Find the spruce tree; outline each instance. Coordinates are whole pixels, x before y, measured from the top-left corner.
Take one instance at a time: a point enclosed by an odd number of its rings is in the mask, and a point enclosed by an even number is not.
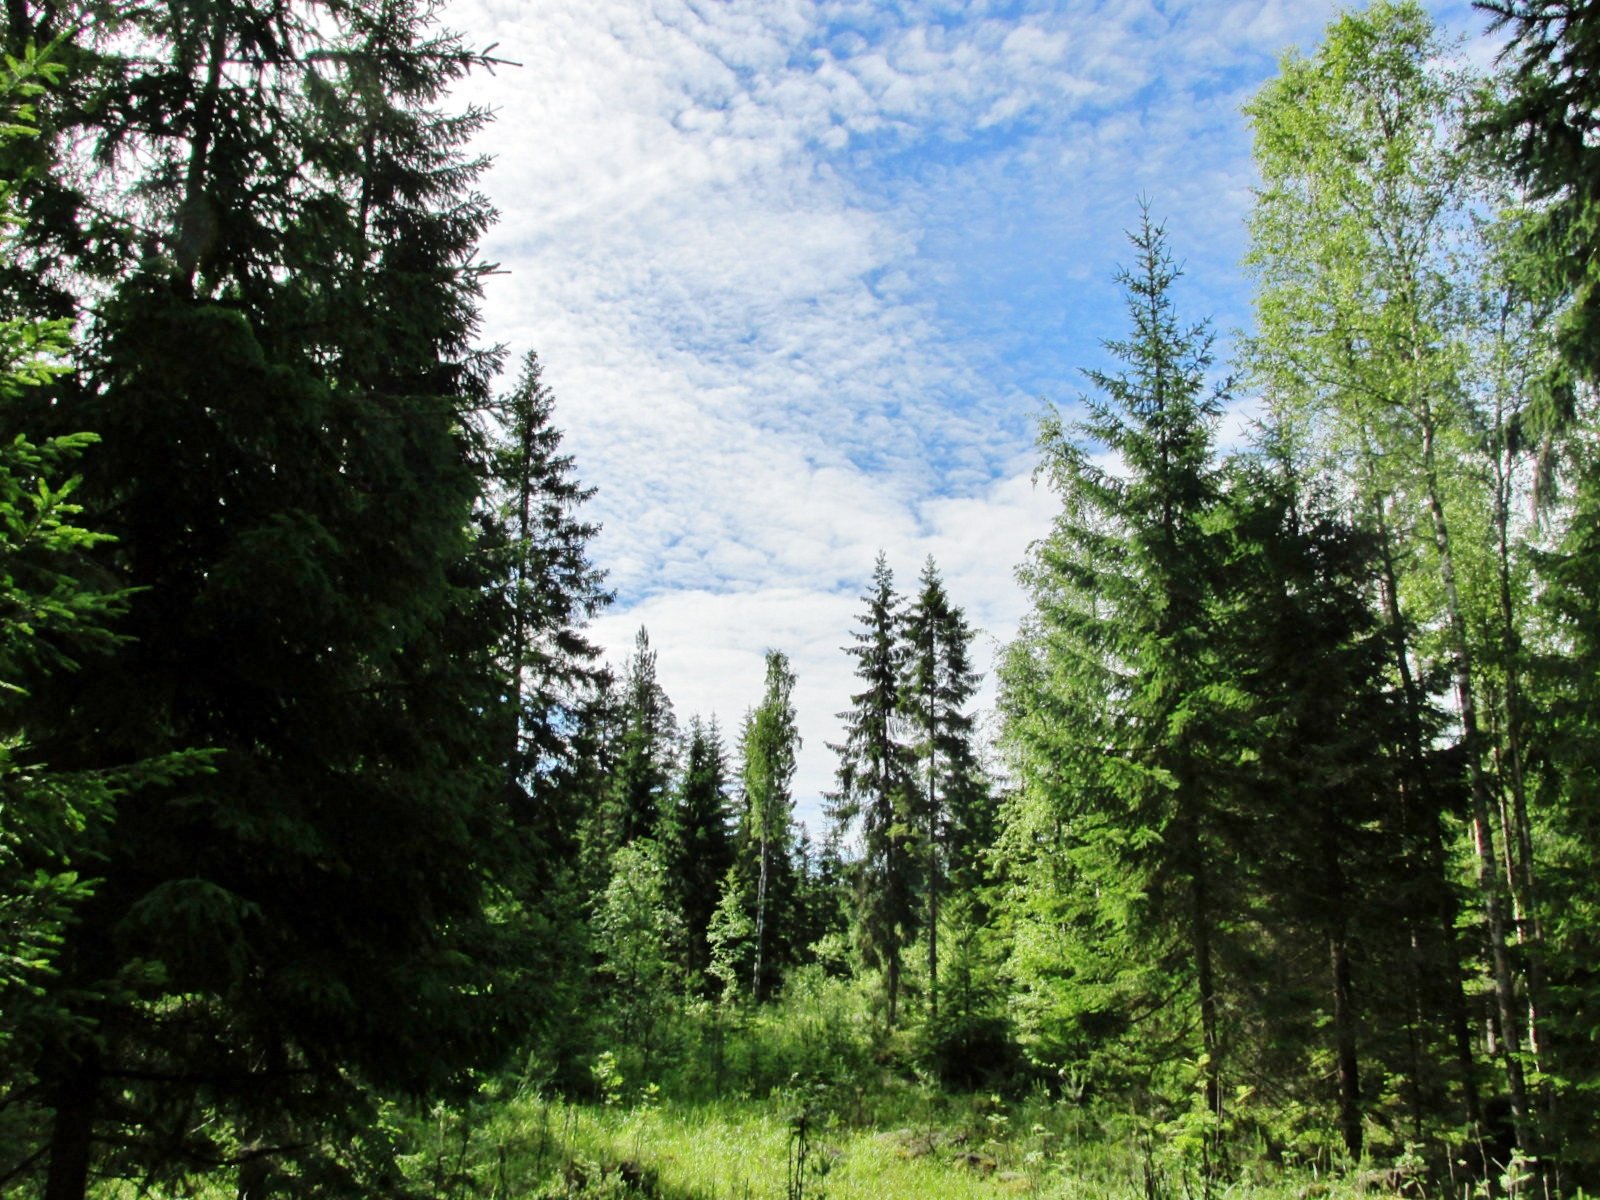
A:
[[[1209,1131],[1222,1112],[1224,1060],[1221,965],[1224,919],[1237,902],[1221,778],[1226,694],[1216,689],[1212,600],[1221,562],[1207,523],[1218,502],[1219,479],[1211,442],[1223,394],[1208,387],[1211,338],[1205,327],[1180,325],[1171,289],[1179,275],[1162,232],[1145,213],[1132,235],[1135,265],[1120,273],[1131,329],[1127,339],[1106,343],[1121,369],[1085,372],[1097,390],[1073,439],[1057,417],[1046,420],[1040,438],[1047,476],[1062,499],[1062,513],[1020,574],[1034,604],[1001,672],[1005,736],[1020,790],[1007,815],[1006,843],[1016,930],[1013,969],[1028,991],[1035,1037],[1048,1038],[1049,1055],[1079,1060],[1175,1102],[1197,1084],[1204,1101],[1198,1120]]]
[[[511,784],[528,791],[530,800],[550,805],[572,763],[571,740],[577,706],[598,678],[597,651],[582,630],[611,599],[587,548],[600,529],[578,517],[577,511],[594,493],[577,482],[571,457],[561,453],[562,432],[554,425],[554,396],[542,380],[542,367],[535,352],[527,353],[514,388],[487,412],[482,468],[485,497],[481,554],[488,560],[491,619],[507,633],[501,653],[509,693],[515,698],[515,731],[508,739],[506,754]],[[546,834],[562,857],[569,857],[576,828],[570,810],[551,822]]]
[[[1511,62],[1509,86],[1502,102],[1482,116],[1476,132],[1497,150],[1538,203],[1534,238],[1559,290],[1572,299],[1560,319],[1559,337],[1564,359],[1575,374],[1592,382],[1600,378],[1600,214],[1600,151],[1593,139],[1594,114],[1600,107],[1600,15],[1589,5],[1573,3],[1537,3],[1526,0],[1479,0],[1478,7],[1494,14],[1493,30],[1509,31],[1512,40],[1501,56]]]
[[[1457,958],[1438,803],[1455,786],[1430,787],[1420,769],[1427,752],[1418,713],[1426,685],[1411,676],[1410,658],[1447,671],[1459,724],[1457,769],[1467,784],[1474,880],[1499,1031],[1495,1044],[1522,1153],[1535,1156],[1540,1138],[1526,1080],[1539,1009],[1536,973],[1521,971],[1512,911],[1497,849],[1499,768],[1513,766],[1496,714],[1477,601],[1492,596],[1494,523],[1477,478],[1493,440],[1479,431],[1499,421],[1481,406],[1487,391],[1468,378],[1479,278],[1461,265],[1480,255],[1477,206],[1498,198],[1460,142],[1472,81],[1449,57],[1427,14],[1417,4],[1383,2],[1335,20],[1314,57],[1287,56],[1280,75],[1249,106],[1264,185],[1252,217],[1251,265],[1258,278],[1256,363],[1280,396],[1311,418],[1329,456],[1351,464],[1363,519],[1378,535],[1394,661],[1413,714],[1413,827],[1424,831],[1417,865],[1440,881],[1432,941]],[[1449,1013],[1467,1115],[1477,1123],[1479,1112],[1464,1003],[1451,996]]]
[[[657,655],[651,647],[647,631],[642,626],[636,634],[634,653],[629,659],[620,685],[618,725],[614,750],[614,767],[598,836],[606,856],[638,838],[654,835],[667,807],[677,752],[677,728],[671,702],[658,680],[656,669]]]
[[[971,632],[960,609],[951,603],[931,555],[920,578],[919,590],[905,617],[906,669],[901,701],[912,737],[911,749],[917,761],[916,803],[924,856],[924,929],[927,940],[930,1015],[938,1017],[938,942],[941,900],[946,880],[958,870],[969,867],[981,848],[987,796],[972,743],[974,722],[966,709],[982,677],[970,667]]]
[[[838,754],[837,791],[830,796],[832,817],[841,828],[858,827],[861,851],[856,867],[855,924],[858,944],[868,966],[883,973],[886,1023],[890,1029],[897,1025],[903,952],[917,932],[917,806],[913,756],[900,737],[905,650],[901,601],[893,589],[893,577],[884,554],[879,552],[854,645],[844,648],[856,661],[855,674],[863,689],[851,697],[852,707],[839,715],[845,727],[845,742],[830,747]]]
[[[724,879],[736,860],[726,753],[715,718],[708,725],[697,716],[691,719],[684,753],[682,774],[675,789],[669,815],[663,822],[662,843],[668,859],[669,873],[678,894],[686,928],[687,964],[692,979],[704,980],[711,963],[708,935]]]
[[[93,522],[116,537],[98,556],[118,587],[132,589],[116,654],[41,688],[30,712],[51,760],[84,772],[197,746],[215,750],[212,774],[173,781],[117,808],[96,888],[62,946],[52,991],[77,1019],[41,1056],[40,1076],[54,1125],[44,1154],[50,1200],[79,1200],[91,1169],[152,1184],[228,1162],[312,1188],[319,1171],[356,1169],[307,1129],[356,1119],[359,1087],[436,1090],[494,1052],[489,981],[473,963],[493,882],[515,874],[516,844],[498,836],[506,821],[496,631],[476,620],[482,575],[469,534],[479,484],[466,428],[484,403],[491,360],[471,347],[479,291],[474,245],[491,217],[462,148],[483,117],[435,110],[445,87],[480,59],[405,0],[322,10],[186,5],[158,8],[13,5],[13,30],[67,31],[66,57],[86,73],[52,103],[41,163],[74,163],[29,185],[33,223],[6,283],[29,275],[88,313],[77,373],[51,384],[38,413],[104,439],[81,495]],[[113,194],[125,215],[114,237],[90,237]]]
[[[1378,566],[1374,537],[1342,520],[1326,488],[1309,482],[1291,425],[1279,415],[1261,430],[1255,450],[1230,462],[1230,485],[1217,523],[1228,550],[1217,616],[1222,674],[1237,695],[1239,760],[1232,783],[1247,870],[1248,916],[1261,947],[1251,991],[1260,997],[1256,1044],[1248,1048],[1258,1089],[1280,1090],[1286,1080],[1315,1080],[1315,1061],[1331,1056],[1338,1129],[1353,1162],[1364,1153],[1364,1119],[1376,1091],[1361,1081],[1374,1075],[1406,1078],[1414,1121],[1420,1122],[1417,1094],[1422,1065],[1403,1052],[1427,1034],[1414,1027],[1413,992],[1388,981],[1407,980],[1413,948],[1403,904],[1414,901],[1404,816],[1405,705],[1390,677],[1387,640],[1374,600]],[[1386,1049],[1381,1074],[1361,1064]]]
[[[480,489],[475,564],[482,573],[476,623],[497,633],[493,661],[503,698],[498,748],[511,823],[503,835],[518,842],[518,871],[498,881],[496,934],[476,952],[496,965],[502,1010],[496,1019],[521,1031],[518,1050],[562,1082],[574,1078],[590,964],[584,881],[579,856],[583,819],[592,807],[594,788],[589,772],[589,709],[604,674],[583,629],[610,598],[587,553],[598,526],[580,519],[578,511],[593,493],[575,480],[572,458],[561,452],[562,433],[554,424],[554,396],[542,380],[539,359],[530,352],[513,387],[490,406],[475,425]]]

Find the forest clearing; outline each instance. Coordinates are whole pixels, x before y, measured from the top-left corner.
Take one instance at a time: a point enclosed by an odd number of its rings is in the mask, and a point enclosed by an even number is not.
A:
[[[444,27],[430,0],[6,0],[0,107],[0,1194],[46,1200],[1041,1197],[1147,1200],[1581,1200],[1600,1187],[1600,3],[1485,2],[1483,41],[1454,39],[1414,0],[1348,9],[1239,0],[1238,45],[1192,5],[1019,5],[550,0],[526,82],[563,206],[534,189],[491,203],[481,142],[495,115],[454,90],[516,63]],[[1166,150],[1217,135],[1242,156],[1163,197],[1130,199],[1124,239],[1052,296],[1104,287],[1077,317],[1097,335],[1014,437],[1018,386],[985,383],[1066,333],[1027,324],[1030,292],[946,308],[973,230],[1025,260],[1005,197],[1019,172],[1092,173],[1104,146],[1164,137]],[[497,217],[536,263],[586,245],[593,275],[553,266],[540,278],[563,302],[507,315],[516,345],[485,338]],[[1219,332],[1184,257],[1199,198],[1227,205],[1241,257],[1207,285],[1236,299],[1247,328]],[[738,718],[675,704],[647,614],[698,640],[687,685],[744,688]],[[534,334],[557,340],[589,460],[573,452]],[[1030,504],[1042,518],[997,589],[992,547]],[[587,461],[606,463],[631,525],[603,533]],[[824,734],[802,736],[802,668],[830,681]],[[555,86],[583,44],[627,86]],[[906,227],[952,194],[996,220]],[[732,449],[738,467],[658,470],[656,456]],[[791,171],[754,212],[738,180],[777,164]],[[1005,629],[979,630],[966,593],[1013,605]],[[998,313],[1013,324],[964,357],[945,348]],[[562,113],[618,123],[611,138],[563,137]],[[685,177],[707,183],[717,204],[660,202]],[[647,319],[655,359],[615,352]]]

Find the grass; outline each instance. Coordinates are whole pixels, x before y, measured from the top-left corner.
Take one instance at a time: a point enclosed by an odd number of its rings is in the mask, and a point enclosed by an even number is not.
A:
[[[407,1162],[414,1179],[431,1182],[440,1197],[502,1199],[651,1195],[666,1200],[884,1200],[925,1197],[973,1200],[1022,1195],[1058,1200],[1199,1200],[1205,1193],[1199,1173],[1177,1161],[1164,1148],[1117,1136],[1077,1108],[1035,1099],[1007,1107],[988,1097],[944,1097],[912,1087],[839,1112],[799,1095],[688,1104],[584,1105],[525,1096],[478,1108],[475,1117],[438,1113],[438,1126],[422,1135],[423,1148]],[[1386,1172],[1356,1172],[1339,1179],[1261,1162],[1240,1179],[1210,1189],[1215,1200],[1334,1200],[1397,1195]],[[800,1137],[795,1118],[806,1113],[804,1172],[795,1174]]]

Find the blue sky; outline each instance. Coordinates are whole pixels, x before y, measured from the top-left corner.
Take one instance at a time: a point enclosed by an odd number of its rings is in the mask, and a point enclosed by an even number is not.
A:
[[[883,548],[907,591],[930,553],[980,634],[981,663],[1012,634],[1025,605],[1012,573],[1055,510],[1050,494],[1033,486],[1032,423],[1046,400],[1070,408],[1082,391],[1081,367],[1106,365],[1100,342],[1123,332],[1121,299],[1112,280],[1143,195],[1187,267],[1178,298],[1185,317],[1215,321],[1221,356],[1249,318],[1248,284],[1239,267],[1253,176],[1242,106],[1291,46],[1309,50],[1340,6],[1311,0],[968,2],[922,0],[454,0],[443,19],[519,66],[476,78],[457,93],[498,111],[479,148],[496,158],[485,187],[502,216],[484,251],[505,269],[488,287],[484,333],[514,356],[537,349],[582,480],[600,489],[588,512],[605,526],[593,549],[619,598],[593,632],[618,660],[646,624],[679,715],[716,713],[730,736],[761,691],[763,650],[781,648],[794,660],[803,747],[795,793],[801,813],[816,827],[817,796],[831,785],[839,712],[853,690],[846,644],[877,552]],[[1454,1],[1429,7],[1475,61],[1491,58],[1478,14]]]

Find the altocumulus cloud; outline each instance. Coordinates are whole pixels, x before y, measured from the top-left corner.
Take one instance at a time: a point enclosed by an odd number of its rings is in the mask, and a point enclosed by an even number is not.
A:
[[[499,116],[478,147],[496,158],[485,184],[502,217],[484,252],[507,269],[488,288],[486,335],[516,352],[538,349],[583,480],[600,488],[589,514],[605,525],[594,551],[620,598],[594,631],[620,657],[642,622],[659,650],[662,680],[681,713],[718,714],[729,737],[760,691],[764,648],[782,648],[794,660],[803,748],[796,794],[813,827],[852,682],[844,653],[876,551],[886,550],[906,591],[930,552],[989,647],[1011,636],[1023,608],[1011,571],[1054,511],[1053,497],[1032,487],[1031,419],[1042,396],[1069,405],[1081,389],[1076,368],[1105,362],[1098,342],[1121,331],[1120,300],[1110,278],[1144,193],[1189,263],[1183,307],[1228,329],[1246,320],[1237,262],[1252,175],[1240,108],[1289,45],[1309,46],[1336,8],[1322,0],[1209,0],[1200,3],[803,0],[456,0],[445,20],[519,66],[476,77],[457,96],[493,106]],[[1434,5],[1440,19],[1475,29],[1465,4]]]

